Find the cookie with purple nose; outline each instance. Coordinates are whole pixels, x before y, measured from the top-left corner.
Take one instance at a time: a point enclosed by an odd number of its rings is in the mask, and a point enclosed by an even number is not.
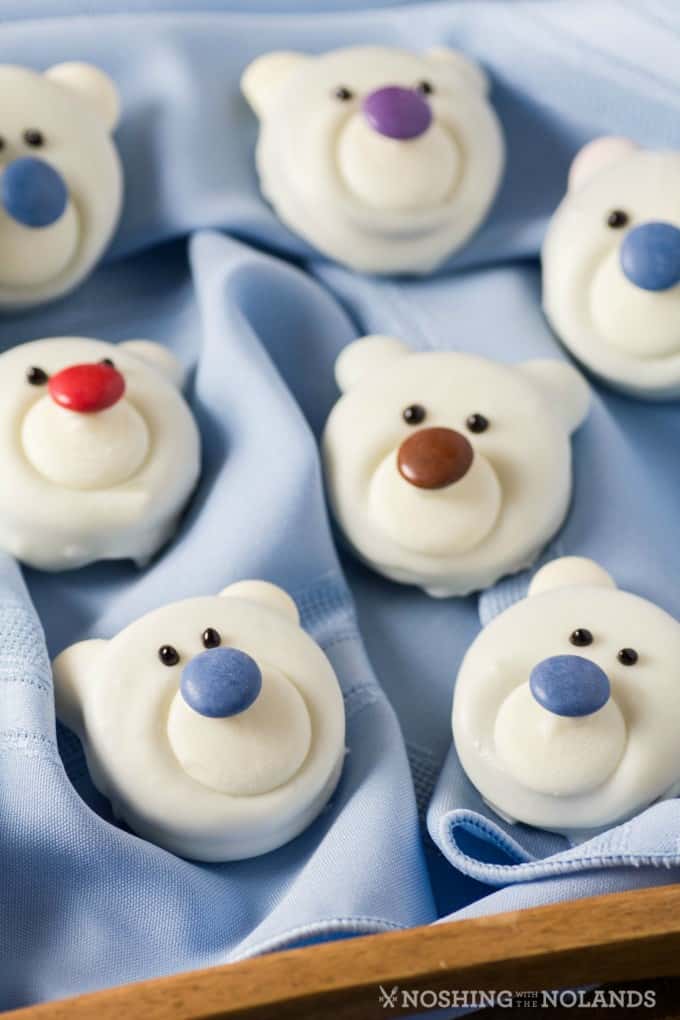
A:
[[[488,97],[489,83],[481,68],[460,52],[443,48],[416,54],[390,46],[351,46],[315,56],[287,51],[268,53],[253,60],[242,77],[242,90],[261,124],[255,160],[263,192],[284,224],[325,255],[360,271],[383,274],[426,273],[461,248],[483,223],[499,186],[504,164],[504,148],[500,125]]]

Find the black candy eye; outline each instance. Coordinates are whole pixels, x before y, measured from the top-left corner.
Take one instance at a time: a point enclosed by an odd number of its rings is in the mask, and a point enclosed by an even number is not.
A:
[[[593,641],[593,635],[587,628],[576,628],[571,634],[569,639],[571,644],[577,647],[585,647],[591,645]]]
[[[482,414],[477,413],[469,415],[466,421],[466,426],[470,432],[477,434],[482,433],[488,429],[490,424],[489,420]]]
[[[40,130],[33,128],[29,128],[24,131],[23,138],[26,144],[32,147],[40,147],[44,145],[45,139],[43,134]]]
[[[162,664],[169,667],[176,666],[180,659],[179,653],[173,646],[169,645],[162,645],[158,651],[158,656]]]
[[[419,404],[413,404],[406,407],[402,413],[403,420],[409,425],[415,425],[420,424],[425,420],[426,414],[425,408]]]
[[[27,370],[26,377],[28,383],[35,386],[41,386],[46,384],[49,378],[46,372],[42,369],[36,366],[32,366]]]
[[[416,90],[422,94],[426,95],[430,95],[434,93],[434,87],[430,82],[426,80],[422,80],[416,85]]]
[[[348,88],[344,86],[340,86],[335,89],[333,94],[335,98],[343,102],[351,101],[354,97],[354,93]]]
[[[639,657],[637,652],[634,648],[625,647],[620,650],[617,655],[617,658],[620,663],[625,666],[631,666],[637,663]]]
[[[629,216],[624,210],[617,209],[610,212],[607,218],[607,225],[612,228],[616,229],[620,229],[626,226],[629,221]]]
[[[106,365],[112,368],[116,367],[115,366],[114,362],[112,359],[108,358],[103,358],[100,363],[104,365]]]
[[[216,629],[209,627],[204,630],[202,634],[202,640],[203,646],[207,649],[218,647],[221,643],[221,637],[219,633]]]

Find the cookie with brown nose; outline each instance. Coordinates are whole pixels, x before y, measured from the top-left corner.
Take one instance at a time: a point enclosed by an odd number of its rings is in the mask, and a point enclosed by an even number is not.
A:
[[[570,434],[584,421],[589,405],[589,389],[577,371],[562,361],[535,361],[510,366],[471,354],[451,351],[414,352],[395,337],[369,336],[350,344],[336,361],[336,377],[342,394],[329,416],[323,439],[324,464],[331,506],[339,524],[355,552],[381,574],[399,582],[419,585],[433,596],[464,595],[495,583],[501,577],[529,566],[560,527],[572,496]]]

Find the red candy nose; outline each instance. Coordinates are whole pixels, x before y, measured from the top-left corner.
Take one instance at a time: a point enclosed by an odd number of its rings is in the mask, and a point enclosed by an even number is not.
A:
[[[48,387],[50,395],[57,404],[71,411],[82,413],[92,413],[102,411],[116,404],[125,392],[125,379],[111,364],[101,363],[75,365],[67,368],[50,377]]]

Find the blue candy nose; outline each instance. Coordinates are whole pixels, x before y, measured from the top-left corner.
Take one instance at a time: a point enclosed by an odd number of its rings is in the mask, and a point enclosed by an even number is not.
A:
[[[212,718],[223,718],[239,714],[249,708],[259,695],[262,684],[261,672],[255,661],[243,651],[233,648],[215,648],[199,654],[186,665],[182,673],[180,687],[181,693],[188,706],[201,715]]]
[[[605,672],[591,660],[575,655],[558,655],[543,660],[533,668],[530,678],[530,688],[534,698],[544,708],[555,715],[570,717],[583,717],[598,711],[606,704],[610,696],[610,682]]]
[[[66,208],[68,200],[68,192],[62,177],[55,169],[43,160],[32,157],[25,157],[14,160],[5,167],[0,183],[0,200],[7,214],[25,227],[34,228],[43,228],[49,226],[61,218]]]
[[[662,291],[670,289],[680,281],[680,229],[667,222],[647,222],[630,230],[621,245],[620,254],[621,266],[625,275],[631,283],[645,290],[652,291]]]

